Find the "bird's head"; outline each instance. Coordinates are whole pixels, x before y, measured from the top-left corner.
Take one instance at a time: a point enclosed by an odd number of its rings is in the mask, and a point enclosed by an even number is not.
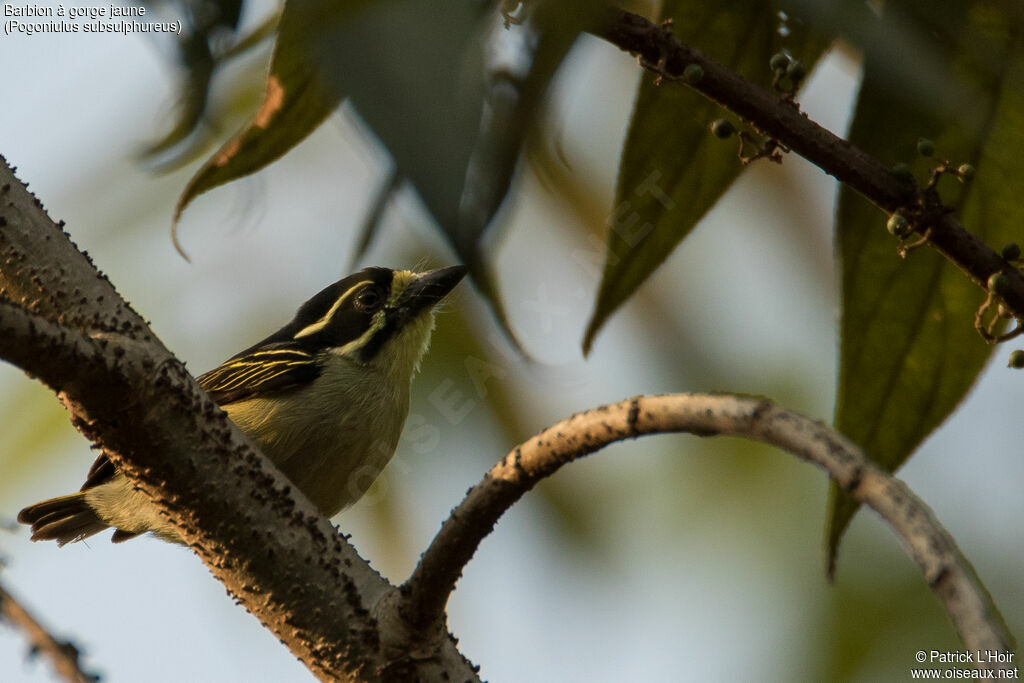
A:
[[[363,365],[377,365],[412,375],[429,345],[435,307],[465,276],[466,267],[453,266],[420,273],[377,267],[366,268],[329,286],[302,305],[294,319],[275,335],[275,341],[287,342],[312,352],[326,351]]]

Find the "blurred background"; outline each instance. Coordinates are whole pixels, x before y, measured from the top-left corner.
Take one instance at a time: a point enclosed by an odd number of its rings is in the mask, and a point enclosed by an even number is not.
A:
[[[837,309],[832,230],[836,185],[830,177],[791,154],[782,165],[754,164],[696,231],[606,326],[586,360],[579,347],[598,285],[618,160],[640,72],[631,57],[593,38],[582,39],[556,76],[545,114],[548,148],[523,162],[488,252],[513,328],[531,358],[516,354],[472,284],[462,284],[439,317],[431,352],[414,384],[409,429],[426,438],[405,439],[382,478],[361,502],[334,520],[367,559],[394,582],[405,578],[449,511],[492,464],[519,442],[571,413],[640,393],[726,391],[760,394],[828,422],[834,409]],[[858,515],[842,548],[836,585],[824,580],[822,538],[828,479],[785,453],[735,440],[664,436],[618,444],[562,470],[506,514],[470,564],[449,606],[450,626],[464,652],[490,681],[747,680],[901,680],[909,677],[916,650],[959,648],[949,621],[895,537],[870,510]],[[207,193],[185,212],[178,235],[192,262],[175,253],[170,236],[172,209],[198,163],[164,174],[139,161],[139,152],[171,127],[179,82],[165,43],[140,35],[37,34],[0,37],[0,62],[9,68],[0,122],[0,152],[162,339],[198,375],[280,326],[306,297],[362,265],[436,267],[456,262],[413,193],[404,189],[386,210],[370,252],[355,260],[358,230],[389,167],[383,150],[346,106],[288,155],[259,174]],[[0,369],[0,531],[1,582],[57,634],[83,648],[86,665],[109,681],[307,681],[309,673],[224,591],[190,552],[146,537],[115,547],[102,536],[63,548],[33,543],[13,519],[23,505],[78,489],[94,456],[50,392],[9,365]],[[924,444],[900,475],[928,502],[971,560],[1015,633],[1024,629],[1024,503],[1023,424],[1013,410],[1024,402],[1019,375],[992,364],[956,414]],[[857,53],[841,46],[820,62],[799,100],[811,117],[841,135],[848,124],[860,70]],[[229,135],[259,106],[269,51],[266,44],[217,75],[210,108],[214,135]],[[21,633],[0,626],[0,681],[52,681],[48,664],[29,658]],[[256,26],[272,7],[248,5],[242,25]]]

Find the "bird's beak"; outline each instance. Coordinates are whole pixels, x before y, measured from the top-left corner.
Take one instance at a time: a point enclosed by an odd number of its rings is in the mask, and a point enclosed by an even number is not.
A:
[[[463,266],[452,266],[418,274],[401,295],[401,307],[408,310],[409,317],[414,316],[418,313],[435,305],[451,291],[461,280],[468,270]]]

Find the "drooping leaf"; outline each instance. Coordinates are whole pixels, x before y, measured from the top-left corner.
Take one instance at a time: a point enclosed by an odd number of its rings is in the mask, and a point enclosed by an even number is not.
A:
[[[220,60],[213,48],[213,43],[228,33],[235,33],[243,7],[243,0],[186,0],[178,5],[181,11],[181,20],[187,27],[177,36],[178,60],[184,72],[184,80],[179,97],[179,109],[176,123],[162,139],[152,144],[142,153],[146,156],[153,157],[163,153],[180,144],[196,130],[206,110],[212,76]],[[145,0],[145,4],[158,11],[166,7],[166,3]]]
[[[257,171],[280,157],[311,133],[340,103],[343,94],[327,81],[324,71],[310,57],[307,47],[316,31],[336,27],[337,33],[372,0],[328,3],[315,0],[290,0],[283,11],[263,103],[253,119],[219,149],[191,179],[178,201],[174,218],[175,224],[183,211],[197,196],[213,188]]]
[[[712,207],[741,172],[735,139],[723,142],[708,133],[708,123],[724,114],[723,110],[694,91],[677,84],[656,85],[653,78],[644,75],[620,165],[615,207],[608,221],[608,241],[605,267],[595,307],[583,341],[584,353],[588,352],[596,335],[611,314],[628,299]],[[696,3],[685,0],[666,0],[662,16],[672,18],[674,32],[683,40],[765,87],[771,83],[770,56],[784,48],[810,68],[819,57],[827,43],[794,17],[780,27],[779,4],[760,0],[736,0],[714,3]]]
[[[426,3],[419,0],[384,0],[342,3],[325,0],[289,0],[285,7],[264,107],[253,122],[218,152],[193,179],[179,201],[178,214],[199,193],[264,167],[306,136],[345,97],[393,156],[395,177],[409,180],[503,323],[505,318],[497,288],[482,257],[480,242],[507,194],[520,151],[551,78],[585,23],[580,17],[597,11],[584,2],[543,3],[532,10],[526,23],[504,28],[495,2]],[[368,242],[374,226],[372,219],[359,241]]]
[[[979,288],[931,249],[923,248],[910,252],[904,261],[896,255],[896,240],[884,230],[885,215],[845,188],[839,193],[838,244],[842,270],[842,306],[839,380],[835,422],[838,429],[862,447],[872,459],[891,472],[900,466],[966,395],[992,351],[973,328],[973,315],[986,296]],[[888,6],[880,21],[903,27],[907,32],[905,50],[928,50],[927,55],[907,55],[903,58],[929,64],[945,87],[926,91],[893,80],[888,60],[878,58],[884,53],[868,48],[863,83],[850,135],[852,142],[886,162],[910,162],[917,178],[923,180],[936,162],[916,154],[918,137],[933,139],[937,157],[974,164],[978,170],[975,180],[963,186],[953,177],[943,177],[937,187],[944,202],[956,207],[966,227],[995,248],[1024,235],[1020,220],[1019,190],[1004,180],[1024,173],[1024,55],[1024,16],[999,0],[939,3],[912,0]],[[833,487],[827,534],[829,573],[834,571],[837,546],[858,505]]]
[[[486,177],[470,167],[480,138],[489,87],[485,48],[489,38],[507,39],[506,32],[490,34],[498,19],[493,5],[468,3],[424,3],[417,0],[378,0],[373,7],[339,26],[326,31],[317,26],[305,47],[309,59],[322,68],[325,82],[339,94],[348,97],[357,113],[386,147],[394,162],[395,173],[410,181],[485,297],[490,300],[503,327],[509,330],[497,286],[480,251],[478,241],[497,208],[497,204],[475,201],[478,184],[502,173],[501,169],[485,168]],[[498,197],[499,202],[507,188],[507,182]]]

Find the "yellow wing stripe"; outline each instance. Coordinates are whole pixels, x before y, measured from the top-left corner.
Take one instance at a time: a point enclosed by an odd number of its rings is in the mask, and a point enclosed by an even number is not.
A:
[[[202,384],[207,391],[228,391],[248,386],[255,387],[278,377],[295,367],[315,363],[314,356],[300,351],[280,349],[276,350],[263,350],[228,362],[202,377]]]
[[[238,356],[230,360],[231,363],[258,360],[265,358],[283,358],[290,357],[294,359],[299,359],[312,357],[309,352],[295,348],[268,348],[252,350],[241,356]]]
[[[269,374],[277,375],[296,365],[303,365],[307,363],[296,363],[281,363],[267,364],[248,368],[242,372],[230,372],[230,368],[217,379],[221,380],[211,388],[222,391],[238,388],[247,384],[256,384],[267,380]]]

